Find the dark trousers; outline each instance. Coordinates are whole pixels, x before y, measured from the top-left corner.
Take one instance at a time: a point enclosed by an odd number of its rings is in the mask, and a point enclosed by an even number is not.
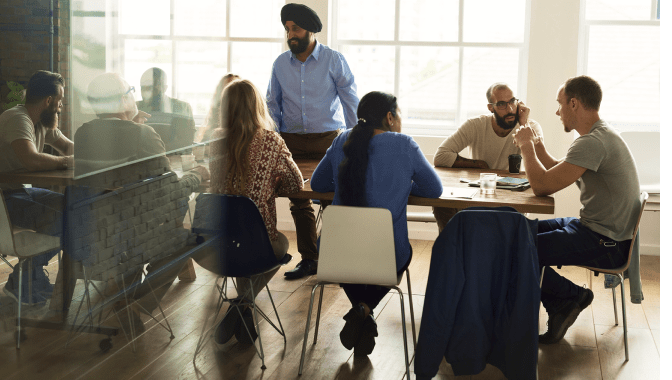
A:
[[[64,195],[41,188],[27,188],[18,190],[5,190],[4,195],[10,220],[13,226],[34,230],[39,233],[54,236],[62,236]],[[32,275],[34,291],[40,291],[50,283],[42,269],[61,249],[56,249],[34,257],[32,261]],[[23,286],[24,294],[28,294],[28,264],[27,260],[24,264]],[[19,278],[19,266],[17,264],[9,277],[16,288]]]
[[[290,198],[290,210],[295,223],[297,238],[297,247],[302,259],[318,260],[316,221],[311,199],[304,199]],[[333,141],[338,135],[338,131],[330,131],[332,132],[303,134],[290,133],[280,132],[281,136],[284,140],[294,159],[322,159]]]
[[[389,287],[375,285],[359,284],[339,284],[345,292],[353,307],[361,303],[367,304],[372,312],[390,290]],[[410,246],[410,257],[404,266],[397,272],[398,276],[405,272],[411,261],[413,252]]]
[[[440,234],[452,217],[460,211],[460,209],[455,208],[437,207],[433,207],[432,210],[435,217]]]
[[[551,266],[564,265],[581,265],[607,269],[616,268],[625,264],[629,250],[631,240],[616,242],[609,238],[597,233],[582,225],[578,218],[558,218],[538,221],[538,255],[540,268],[546,266],[541,291],[541,301],[549,314],[555,313],[567,304],[567,300],[577,296],[579,287],[567,279],[559,275]]]

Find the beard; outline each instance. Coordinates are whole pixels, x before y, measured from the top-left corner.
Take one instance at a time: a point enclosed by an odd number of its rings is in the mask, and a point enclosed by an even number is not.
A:
[[[509,113],[501,117],[496,113],[498,112],[494,112],[494,115],[497,123],[502,129],[509,130],[513,129],[518,123],[519,119],[518,115],[513,113]],[[510,122],[506,122],[506,118],[510,116],[513,116],[514,118],[515,119]]]
[[[307,48],[310,43],[310,38],[309,33],[306,33],[305,37],[303,39],[295,38],[294,38],[287,40],[287,43],[292,53],[296,55],[305,52]],[[292,45],[291,42],[293,41],[297,41],[297,45]]]
[[[46,109],[40,113],[40,122],[42,126],[48,129],[56,129],[58,126],[58,115],[60,114],[58,111],[58,107],[53,107],[53,106]]]

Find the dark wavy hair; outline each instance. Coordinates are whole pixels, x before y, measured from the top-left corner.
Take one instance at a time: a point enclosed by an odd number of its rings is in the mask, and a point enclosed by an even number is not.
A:
[[[599,111],[602,98],[602,92],[601,87],[597,81],[590,77],[584,75],[571,78],[566,81],[564,85],[564,90],[568,104],[572,98],[578,99],[586,109],[590,109]]]
[[[374,129],[388,130],[389,126],[386,122],[387,114],[391,113],[393,117],[397,117],[397,98],[387,93],[375,91],[367,94],[361,98],[357,109],[358,123],[352,129],[348,138],[343,147],[345,157],[339,166],[338,180],[339,186],[339,196],[341,204],[349,206],[367,206],[366,191],[366,174],[369,158],[369,143],[374,134]]]
[[[30,78],[26,88],[26,93],[25,100],[26,104],[32,104],[40,102],[43,99],[50,96],[56,96],[59,92],[59,87],[64,87],[65,85],[63,77],[59,74],[43,70],[38,70]]]

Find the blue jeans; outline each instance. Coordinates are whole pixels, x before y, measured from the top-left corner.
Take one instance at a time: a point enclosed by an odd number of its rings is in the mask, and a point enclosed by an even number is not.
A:
[[[62,194],[39,188],[27,188],[22,190],[5,190],[4,195],[11,223],[15,226],[34,230],[39,233],[61,237],[63,228],[63,208],[64,198]],[[42,269],[60,250],[56,249],[35,257],[32,261],[32,269],[33,291],[41,292],[49,282]],[[11,280],[14,285],[14,289],[18,289],[17,286],[19,278],[19,267],[17,264],[7,280]],[[23,282],[23,291],[27,296],[28,288],[28,260],[24,263]]]
[[[549,314],[557,312],[573,298],[577,296],[580,288],[569,280],[559,275],[551,266],[566,265],[582,265],[608,269],[620,267],[626,262],[631,240],[616,242],[609,238],[593,231],[581,224],[578,218],[555,218],[557,219],[540,220],[538,226],[538,255],[540,268],[546,266],[541,291],[541,301]]]

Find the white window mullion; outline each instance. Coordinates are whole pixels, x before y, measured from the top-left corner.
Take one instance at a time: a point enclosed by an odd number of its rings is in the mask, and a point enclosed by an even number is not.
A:
[[[395,0],[395,22],[394,33],[395,53],[395,63],[394,86],[394,95],[398,98],[400,95],[400,72],[401,56],[400,58],[401,49],[399,45],[400,25],[400,4],[401,0]]]

